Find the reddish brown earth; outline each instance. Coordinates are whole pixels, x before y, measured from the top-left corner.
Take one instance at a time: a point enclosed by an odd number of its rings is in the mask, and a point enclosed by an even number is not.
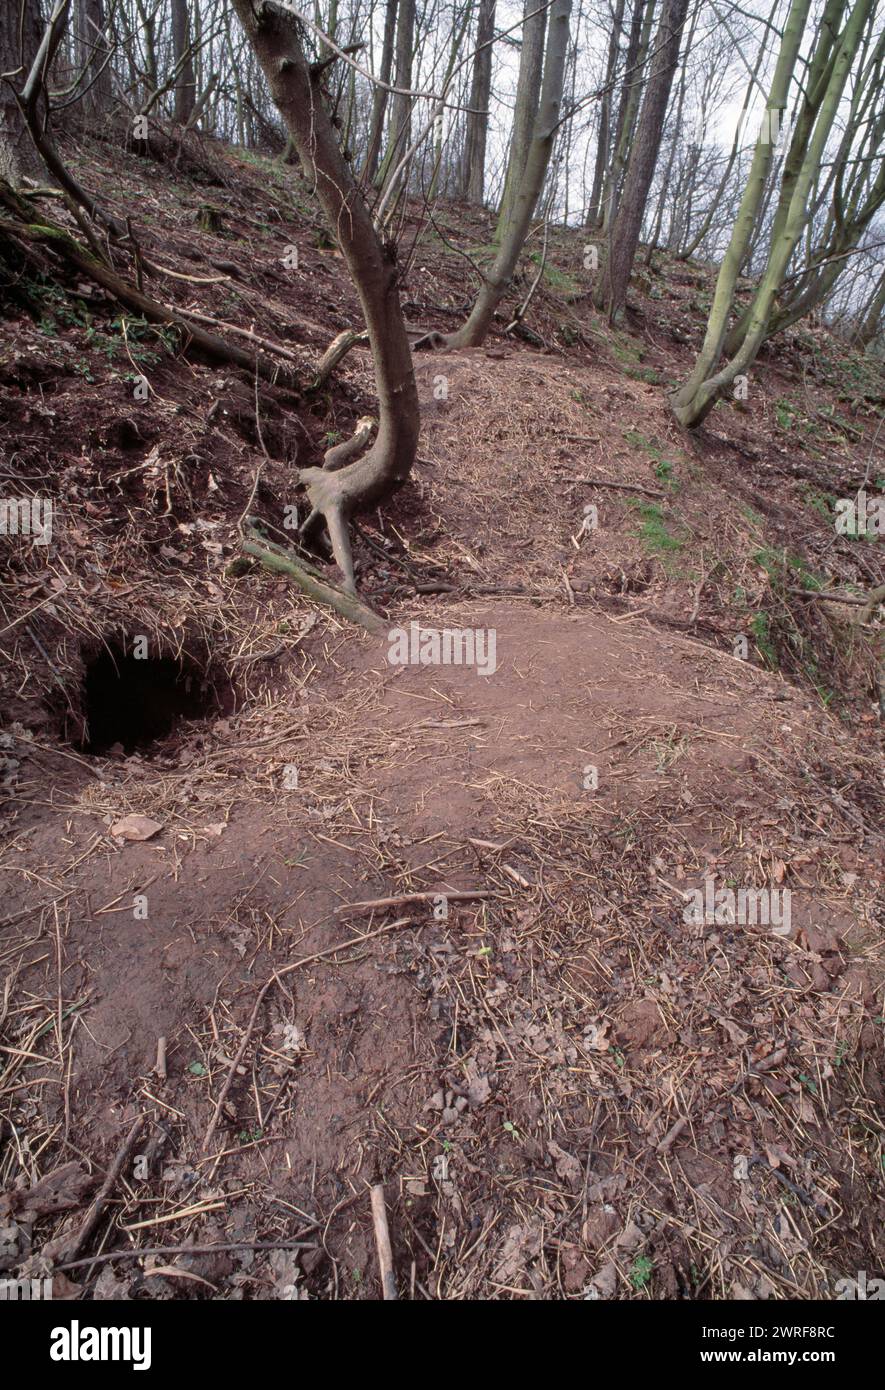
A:
[[[180,358],[129,327],[130,363],[110,304],[67,291],[42,327],[23,314],[2,323],[4,476],[53,489],[61,524],[46,557],[12,542],[2,618],[5,776],[0,1031],[0,1272],[37,1273],[66,1263],[90,1198],[139,1113],[146,1127],[77,1266],[56,1273],[57,1295],[108,1298],[378,1297],[367,1183],[384,1180],[401,1296],[423,1298],[831,1298],[836,1280],[881,1269],[882,940],[882,769],[873,635],[848,628],[843,612],[793,595],[805,572],[834,585],[881,583],[881,545],[837,540],[815,497],[852,495],[868,468],[878,386],[825,335],[794,335],[766,359],[747,409],[722,407],[695,440],[671,425],[661,385],[685,370],[701,320],[690,299],[709,288],[704,268],[662,268],[636,300],[631,334],[611,339],[580,293],[544,288],[527,323],[538,340],[417,359],[424,429],[414,478],[357,539],[362,591],[398,625],[495,630],[497,670],[389,665],[381,643],[312,608],[290,585],[255,568],[231,575],[240,519],[260,468],[252,512],[282,528],[294,474],[372,405],[369,356],[354,350],[319,401]],[[132,211],[154,259],[189,274],[212,274],[212,259],[236,264],[239,278],[210,289],[170,280],[154,291],[290,345],[310,364],[356,311],[336,253],[323,247],[292,171],[207,154],[224,235],[194,232],[206,188],[98,147],[79,152],[80,172]],[[144,634],[154,656],[186,651],[213,684],[218,707],[146,749],[84,752],[83,669],[101,647]],[[702,879],[792,892],[792,929],[685,921],[685,897]],[[464,295],[463,264],[420,241],[408,266],[404,298],[418,327],[441,323]],[[441,916],[427,900],[353,912],[365,900],[476,892]],[[148,816],[161,827],[143,843],[112,834],[124,815]],[[553,252],[562,275],[577,276],[579,241],[562,232]],[[446,217],[475,246],[489,237],[451,208]],[[301,271],[282,275],[280,245],[298,243]],[[150,402],[132,400],[134,366],[150,376]],[[163,1245],[170,1253],[123,1259],[122,1252]],[[226,1247],[210,1255],[179,1253],[193,1243]],[[588,503],[600,527],[579,535]]]

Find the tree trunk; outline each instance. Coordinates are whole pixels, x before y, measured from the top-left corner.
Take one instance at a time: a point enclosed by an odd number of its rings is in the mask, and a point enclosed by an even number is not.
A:
[[[509,287],[542,190],[558,128],[569,36],[570,0],[552,0],[540,103],[527,160],[515,199],[512,213],[504,232],[500,248],[468,319],[460,329],[445,340],[448,347],[478,346],[484,341],[498,305]]]
[[[253,46],[275,102],[291,134],[307,178],[322,205],[329,228],[337,238],[361,302],[372,349],[379,408],[379,427],[374,445],[365,456],[335,471],[313,468],[300,471],[299,481],[306,486],[312,509],[306,528],[321,515],[326,520],[333,548],[348,591],[356,592],[347,522],[352,512],[378,503],[407,479],[414,461],[419,431],[419,411],[412,356],[397,289],[397,271],[393,251],[381,244],[367,208],[338,145],[331,120],[322,100],[320,75],[309,68],[301,45],[299,27],[291,15],[266,4],[256,13],[251,0],[231,0]]]
[[[602,194],[604,177],[609,158],[611,131],[612,91],[617,66],[625,0],[617,0],[609,44],[604,82],[604,88],[601,99],[593,182],[587,211],[586,224],[588,229],[596,230],[602,226]]]
[[[411,119],[412,99],[407,89],[411,89],[416,10],[416,0],[399,0],[399,10],[397,23],[395,85],[398,91],[394,92],[391,104],[391,117],[387,149],[378,181],[383,185],[409,147],[411,139]]]
[[[368,149],[362,175],[366,184],[371,184],[376,175],[380,153],[388,96],[386,86],[379,86],[374,89]],[[379,76],[381,83],[389,85],[391,77],[398,5],[396,0],[387,0],[383,41]]]
[[[541,7],[540,0],[524,0],[524,15],[521,51],[511,140],[503,194],[495,234],[495,243],[498,244],[511,217],[515,200],[526,165],[540,98],[544,61],[547,9]]]
[[[642,221],[658,155],[674,73],[678,62],[682,30],[687,14],[689,0],[665,0],[655,39],[648,82],[627,171],[623,192],[612,232],[607,272],[607,308],[610,322],[615,323],[623,314],[630,275],[639,241]]]
[[[469,204],[481,206],[483,201],[485,160],[488,126],[488,110],[491,87],[492,55],[496,0],[479,0],[479,7],[469,105],[470,109],[467,115],[465,141],[461,180],[461,193]]]
[[[752,365],[766,336],[775,300],[805,224],[809,198],[861,36],[873,8],[873,0],[858,0],[827,64],[825,91],[816,100],[817,118],[812,131],[806,128],[806,142],[801,164],[797,164],[794,142],[782,176],[792,189],[788,205],[780,203],[776,220],[780,228],[778,237],[770,243],[767,261],[751,306],[744,318],[740,343],[723,367],[716,371],[733,299],[729,289],[742,259],[741,249],[749,235],[748,215],[761,195],[752,186],[757,167],[766,157],[758,145],[738,221],[719,278],[704,343],[695,368],[687,382],[671,396],[671,405],[678,421],[690,429],[703,422],[721,393]],[[785,31],[772,89],[782,80],[781,59],[793,66],[809,8],[807,0],[795,0]],[[775,107],[773,96],[768,109]]]
[[[174,119],[178,124],[187,125],[193,115],[196,99],[196,90],[188,8],[187,0],[172,0],[172,24],[173,60],[176,71],[176,78],[174,94]]]
[[[883,327],[883,315],[885,315],[885,270],[883,270],[878,285],[870,301],[869,307],[861,323],[857,336],[858,343],[866,349],[875,341],[882,331]]]
[[[74,37],[77,68],[80,74],[83,93],[82,105],[87,114],[93,117],[107,112],[111,104],[111,74],[108,60],[109,49],[105,34],[104,0],[77,0]]]
[[[42,162],[33,144],[14,93],[21,92],[40,44],[43,28],[38,0],[3,0],[0,4],[0,72],[11,75],[7,81],[0,77],[0,177],[15,185],[25,176],[39,180],[43,172]]]
[[[645,79],[645,70],[656,0],[635,0],[619,105],[614,154],[603,187],[602,198],[602,235],[608,237],[616,214],[623,176],[631,147]]]

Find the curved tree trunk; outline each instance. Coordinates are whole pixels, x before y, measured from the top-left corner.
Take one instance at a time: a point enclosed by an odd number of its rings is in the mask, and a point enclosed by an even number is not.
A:
[[[381,245],[368,210],[340,149],[321,92],[321,74],[307,65],[295,18],[267,2],[256,11],[251,0],[231,0],[266,76],[272,97],[288,127],[306,175],[316,191],[331,230],[337,238],[361,302],[373,354],[379,410],[379,427],[374,445],[364,457],[337,470],[313,468],[300,471],[299,481],[306,486],[312,509],[306,528],[322,516],[328,527],[333,550],[349,592],[356,592],[347,521],[352,512],[375,505],[407,479],[414,461],[419,431],[419,408],[411,352],[398,295],[396,262],[392,250]]]

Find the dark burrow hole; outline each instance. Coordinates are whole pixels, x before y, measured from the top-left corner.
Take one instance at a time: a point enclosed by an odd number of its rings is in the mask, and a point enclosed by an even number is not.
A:
[[[221,706],[214,687],[197,664],[188,657],[137,658],[118,647],[100,650],[86,665],[83,684],[83,710],[87,731],[80,746],[85,753],[103,754],[119,745],[126,754],[147,748],[170,735],[182,721],[203,719],[221,714]]]

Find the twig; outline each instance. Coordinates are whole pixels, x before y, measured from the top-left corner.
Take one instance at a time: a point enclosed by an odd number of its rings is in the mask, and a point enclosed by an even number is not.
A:
[[[376,1244],[384,1301],[397,1301],[398,1297],[385,1203],[383,1184],[377,1183],[371,1189],[371,1206]]]
[[[572,478],[572,483],[589,485],[597,487],[634,492],[657,498],[664,498],[666,494],[660,491],[650,489],[645,486],[611,481],[583,476]]]
[[[425,902],[432,902],[443,896],[448,902],[457,901],[467,901],[492,897],[490,890],[480,890],[457,892],[440,891],[436,892],[421,892],[342,905],[336,908],[336,914],[349,913],[361,914],[383,908],[396,907]]]
[[[94,1230],[105,1208],[120,1175],[140,1135],[147,1118],[145,1114],[140,1114],[131,1127],[116,1155],[101,1187],[88,1210],[79,1230],[72,1243],[66,1248],[65,1253],[75,1256],[79,1253]]]

